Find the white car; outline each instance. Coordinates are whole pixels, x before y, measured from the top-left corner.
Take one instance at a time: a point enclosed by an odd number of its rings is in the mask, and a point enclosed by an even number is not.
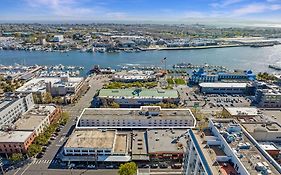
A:
[[[76,165],[73,163],[72,163],[67,167],[70,169],[75,167]]]
[[[94,165],[88,165],[87,168],[91,169],[95,169],[97,167]]]

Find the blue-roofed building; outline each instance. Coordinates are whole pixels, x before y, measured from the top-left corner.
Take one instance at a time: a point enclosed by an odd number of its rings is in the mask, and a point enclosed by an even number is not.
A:
[[[203,69],[205,68],[200,68],[196,71],[193,71],[193,72],[189,80],[190,83],[194,84],[198,84],[204,82],[214,82],[228,80],[239,80],[237,81],[243,80],[252,81],[256,80],[256,75],[250,70],[242,71],[224,72],[207,72]]]
[[[197,84],[203,82],[214,82],[218,81],[218,74],[211,74],[207,72],[205,72],[204,68],[199,68],[199,70],[197,71],[193,71],[192,75],[189,81],[194,84]]]
[[[218,79],[221,80],[229,79],[234,80],[247,80],[254,81],[256,79],[256,75],[250,70],[245,70],[247,71],[240,71],[228,72],[224,72],[218,73]]]

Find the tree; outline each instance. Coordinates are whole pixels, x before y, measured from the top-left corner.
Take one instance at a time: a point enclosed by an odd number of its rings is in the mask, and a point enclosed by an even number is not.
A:
[[[118,104],[119,103],[113,102],[109,105],[113,108],[120,108],[120,105]]]
[[[29,157],[31,157],[39,153],[40,151],[41,153],[41,149],[42,150],[40,145],[35,144],[31,144],[28,149],[28,152],[27,153]]]
[[[42,103],[42,99],[41,99],[40,95],[36,94],[33,94],[33,99],[35,104],[39,104]]]
[[[204,114],[195,108],[194,108],[192,109],[191,110],[191,111],[195,117],[197,121],[202,121],[204,118]]]
[[[44,145],[48,143],[48,138],[49,140],[48,134],[44,133],[41,134],[35,138],[34,143],[40,145]]]
[[[23,160],[23,154],[21,153],[13,153],[9,158],[11,161],[15,162]]]
[[[44,95],[44,103],[51,103],[52,101],[52,97],[50,93],[48,92],[47,91]]]
[[[53,97],[53,101],[52,99],[53,103],[59,104],[63,104],[63,102],[64,102],[62,97],[55,97],[54,99]]]
[[[69,113],[65,112],[63,112],[61,118],[59,122],[60,124],[65,125],[69,119]]]
[[[137,172],[137,167],[136,163],[132,162],[128,162],[130,163],[121,164],[119,168],[118,174],[121,175],[135,175]]]

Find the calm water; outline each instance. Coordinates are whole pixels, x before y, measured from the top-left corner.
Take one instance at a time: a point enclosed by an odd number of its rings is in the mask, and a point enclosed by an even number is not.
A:
[[[167,66],[170,67],[174,64],[183,62],[187,63],[200,64],[206,63],[225,66],[230,69],[251,69],[257,72],[266,71],[272,72],[272,70],[268,68],[268,64],[281,64],[281,45],[272,47],[255,48],[247,47],[219,48],[210,49],[192,50],[164,51],[152,51],[133,53],[83,53],[76,51],[72,51],[67,53],[53,52],[45,52],[35,51],[31,52],[23,51],[0,51],[0,64],[8,65],[12,65],[16,63],[20,64],[31,65],[35,64],[42,65],[53,65],[60,64],[67,65],[84,66],[86,70],[89,70],[95,63],[103,67],[108,67],[117,68],[125,64],[138,64],[149,65],[164,66],[160,61],[165,57],[167,57]]]

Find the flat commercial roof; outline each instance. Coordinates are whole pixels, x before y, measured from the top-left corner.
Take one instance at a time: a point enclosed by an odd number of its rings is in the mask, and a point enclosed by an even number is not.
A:
[[[158,115],[154,116],[148,116],[139,113],[141,112],[140,108],[118,108],[120,109],[112,108],[85,108],[80,117],[79,120],[85,120],[89,119],[90,120],[94,119],[109,120],[118,120],[126,119],[124,120],[137,119],[146,119],[151,118],[156,120],[159,119],[167,119],[167,120],[171,119],[176,120],[174,119],[191,120],[195,120],[193,115],[189,109],[161,109]]]
[[[200,83],[199,85],[200,87],[209,88],[245,88],[247,87],[247,83]]]
[[[187,139],[186,134],[187,136],[187,130],[164,129],[163,129],[152,129],[154,130],[149,130],[147,131],[148,149],[148,153],[155,153],[159,152],[164,153],[183,153],[185,150],[187,143]]]
[[[231,125],[236,127],[237,128],[241,128],[242,132],[240,131],[238,132],[242,135],[238,136],[234,136],[237,137],[232,142],[228,143],[227,143],[230,147],[233,150],[237,150],[238,146],[242,144],[249,144],[249,149],[239,149],[238,153],[244,156],[241,157],[243,158],[239,158],[240,162],[243,164],[247,171],[251,174],[256,174],[260,172],[252,166],[256,164],[259,162],[265,162],[270,166],[267,168],[271,170],[273,174],[278,174],[278,172],[274,165],[270,163],[268,159],[264,157],[255,144],[251,141],[247,135],[246,131],[234,120],[227,120],[215,119],[210,121],[214,122],[214,126],[222,136],[223,138],[223,133],[227,133],[232,135],[234,137],[233,133],[228,131],[228,127]]]
[[[0,143],[22,143],[26,141],[33,133],[34,132],[28,131],[18,131],[4,132],[0,131]]]
[[[244,115],[254,116],[258,115],[258,109],[254,107],[225,107],[225,111],[226,109],[230,114],[234,116],[239,115],[241,115],[246,116]]]
[[[56,110],[56,106],[54,105],[38,105],[36,106],[27,112],[26,115],[48,115],[52,113]]]
[[[147,146],[146,131],[140,130],[141,131],[135,130],[133,130],[132,147],[132,160],[149,160],[149,157],[147,153]]]
[[[120,134],[122,133],[118,133],[117,135],[116,133],[116,138],[113,152],[116,153],[126,153],[127,151],[128,139],[128,135],[124,133]]]
[[[28,130],[32,131],[46,119],[46,117],[50,117],[48,116],[53,113],[56,109],[56,107],[51,105],[39,105],[41,106],[36,106],[21,116],[14,124],[16,130]]]
[[[34,116],[23,116],[23,117],[19,119],[14,123],[16,131],[17,130],[26,130],[31,131],[35,130],[38,126],[39,125],[43,122],[46,117],[49,117],[47,116],[38,116],[32,115]]]
[[[172,90],[154,89],[101,89],[99,93],[99,97],[106,98],[123,98],[121,97],[128,98],[178,98],[179,96],[177,91],[176,90]]]
[[[39,78],[34,78],[27,82],[22,86],[15,91],[20,92],[38,92],[38,91],[42,92],[46,91],[46,83],[49,82],[54,85],[55,84],[61,83],[62,85],[71,86],[75,86],[84,79],[81,77],[69,77],[67,82],[63,82],[61,81],[61,77],[41,77]]]
[[[280,132],[281,134],[281,127],[276,123],[267,124],[261,123],[244,123],[242,124],[245,129],[249,132],[251,133],[254,132]]]
[[[274,110],[264,110],[261,112],[265,115],[269,117],[271,117],[271,119],[280,124],[281,124],[281,117],[278,116],[281,116],[281,111],[277,109]]]
[[[270,142],[260,142],[259,144],[263,149],[267,151],[268,150],[280,150],[278,148],[274,143]]]
[[[104,131],[93,129],[88,129],[86,130],[78,130],[74,131],[68,140],[65,146],[67,148],[86,148],[105,149],[113,149],[114,140],[116,132],[115,130],[110,130]]]

